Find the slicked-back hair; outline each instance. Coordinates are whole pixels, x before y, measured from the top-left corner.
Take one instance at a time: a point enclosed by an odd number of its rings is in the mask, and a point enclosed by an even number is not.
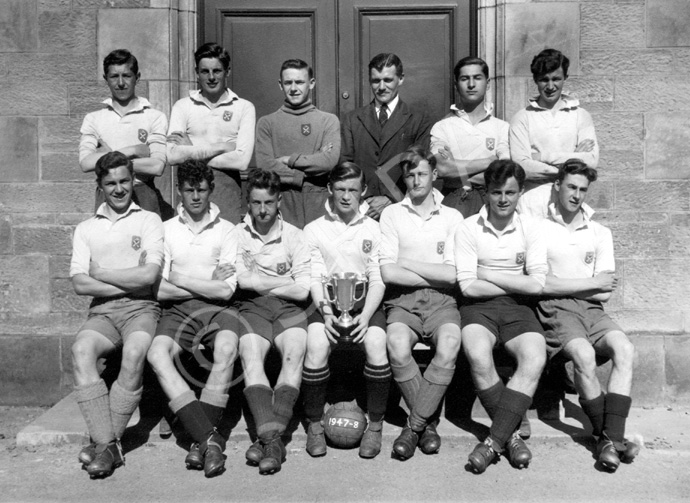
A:
[[[590,167],[585,163],[578,159],[568,159],[560,166],[558,174],[558,181],[562,183],[567,175],[584,175],[590,183],[596,181],[598,177],[598,173],[596,169]]]
[[[138,61],[134,55],[127,49],[116,49],[109,53],[103,60],[103,67],[104,75],[106,77],[110,66],[119,65],[129,65],[132,71],[136,76],[139,72]]]
[[[432,170],[436,168],[437,160],[435,156],[428,150],[419,145],[413,145],[403,152],[401,160],[399,164],[403,174],[417,167],[421,161],[427,161]]]
[[[466,57],[459,60],[456,64],[453,71],[454,75],[454,80],[457,82],[460,76],[460,72],[463,67],[473,65],[478,65],[480,66],[485,77],[489,80],[489,68],[487,64],[483,59],[475,57]]]
[[[380,53],[372,58],[368,66],[370,76],[373,68],[379,72],[380,72],[386,67],[394,66],[396,70],[396,74],[399,78],[403,78],[403,65],[399,57],[392,53]]]
[[[545,49],[533,58],[530,67],[531,72],[535,81],[540,77],[546,74],[556,71],[559,67],[563,69],[564,78],[568,78],[569,59],[558,50],[554,49]]]
[[[268,191],[272,195],[280,194],[280,176],[274,172],[255,168],[249,172],[247,183],[247,197],[249,201],[252,190],[257,189],[263,189]]]
[[[361,188],[364,190],[366,183],[364,175],[362,170],[356,163],[348,161],[344,161],[332,169],[329,175],[329,182],[331,189],[336,182],[354,179],[359,179],[361,183]]]
[[[511,160],[494,160],[488,167],[484,173],[484,178],[487,189],[492,185],[499,187],[503,186],[509,178],[514,177],[518,183],[520,190],[524,187],[526,176],[524,169],[517,163]]]
[[[104,177],[107,176],[110,170],[125,166],[128,170],[131,176],[134,177],[133,163],[127,156],[118,151],[113,151],[105,154],[97,160],[95,168],[96,180],[99,185]]]
[[[308,72],[308,76],[310,80],[313,78],[314,73],[312,68],[309,64],[304,61],[300,59],[288,59],[282,63],[280,71],[280,79],[282,83],[282,75],[284,70],[289,69],[293,69],[300,70],[307,69]]]
[[[181,191],[186,181],[190,187],[195,188],[199,187],[204,180],[208,181],[208,186],[211,191],[215,188],[213,170],[207,166],[206,162],[199,160],[189,159],[177,166],[177,186]]]
[[[194,54],[195,64],[195,68],[198,69],[200,61],[205,58],[218,59],[226,72],[230,67],[231,59],[229,53],[220,45],[214,42],[210,42],[204,44],[198,48]]]

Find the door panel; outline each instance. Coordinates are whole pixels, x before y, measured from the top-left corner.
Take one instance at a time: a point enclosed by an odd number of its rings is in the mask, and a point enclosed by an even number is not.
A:
[[[471,54],[470,19],[470,0],[447,1],[417,0],[413,3],[407,1],[341,0],[339,4],[340,47],[339,80],[341,89],[340,98],[340,112],[346,112],[370,102],[373,98],[368,82],[368,64],[371,58],[380,52],[392,52],[398,55],[403,63],[405,79],[400,91],[402,98],[409,103],[428,109],[434,118],[440,118],[445,115],[454,99],[452,80],[452,68],[457,59]],[[343,93],[352,94],[353,89],[355,96],[344,100]]]
[[[321,110],[336,112],[335,88],[336,62],[336,39],[333,35],[335,24],[335,5],[333,0],[207,0],[204,5],[204,41],[217,41],[230,52],[233,70],[231,74],[229,85],[238,95],[252,102],[256,106],[257,118],[275,111],[283,103],[283,95],[278,86],[279,70],[283,60],[294,58],[302,59],[313,66],[317,82],[313,99]]]

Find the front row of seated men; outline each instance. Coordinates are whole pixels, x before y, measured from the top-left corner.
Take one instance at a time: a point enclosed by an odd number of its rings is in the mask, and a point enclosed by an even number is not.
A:
[[[433,188],[437,158],[416,146],[406,152],[400,164],[407,193],[403,200],[384,209],[379,224],[367,216],[366,187],[360,167],[348,161],[331,170],[325,214],[302,231],[281,219],[280,176],[269,171],[253,170],[248,181],[248,215],[237,227],[220,218],[213,198],[214,174],[202,161],[188,161],[179,166],[177,186],[180,202],[176,217],[163,225],[159,217],[132,202],[133,172],[131,160],[117,151],[101,156],[96,164],[97,183],[106,199],[94,216],[77,226],[70,274],[77,293],[94,297],[87,319],[72,346],[77,398],[92,440],[78,456],[91,477],[106,477],[125,461],[119,441],[141,397],[143,364],[147,356],[177,417],[194,442],[184,462],[212,477],[225,471],[225,439],[216,428],[228,401],[234,362],[239,353],[244,372],[244,393],[255,423],[258,439],[245,454],[263,475],[278,472],[287,455],[282,439],[301,391],[307,422],[307,451],[313,458],[327,454],[322,418],[330,374],[329,354],[338,342],[337,312],[324,297],[321,277],[350,271],[367,277],[367,296],[354,306],[354,340],[367,353],[364,369],[368,426],[358,451],[362,458],[374,458],[381,451],[383,422],[391,379],[395,380],[410,411],[408,422],[393,444],[393,455],[404,461],[418,448],[428,455],[439,451],[441,439],[436,430],[440,405],[453,376],[459,349],[464,348],[479,399],[491,419],[490,435],[469,454],[468,463],[474,473],[483,473],[501,453],[517,468],[529,466],[532,455],[517,429],[530,404],[548,357],[561,352],[573,361],[580,404],[592,423],[600,465],[611,471],[634,458],[640,448],[623,437],[629,409],[634,346],[601,307],[616,287],[611,231],[592,220],[585,198],[597,171],[576,160],[565,162],[549,192],[522,195],[526,172],[512,160],[494,160],[485,173],[488,201],[478,214],[464,220],[457,210],[441,205],[441,194]],[[178,355],[196,351],[200,344],[213,349],[213,365],[198,399],[180,372]],[[98,373],[97,360],[121,346],[121,370],[110,391]],[[492,353],[497,347],[506,350],[517,361],[515,373],[506,386],[496,373]],[[273,389],[264,370],[265,357],[273,344],[282,357],[282,368]],[[614,360],[606,394],[601,390],[595,373],[597,355]],[[411,354],[417,341],[436,350],[423,375]],[[531,209],[547,214],[546,219],[529,216]],[[548,199],[546,211],[537,203]]]

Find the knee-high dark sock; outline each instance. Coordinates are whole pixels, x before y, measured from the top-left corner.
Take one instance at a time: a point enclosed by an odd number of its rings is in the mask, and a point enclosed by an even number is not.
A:
[[[487,389],[481,390],[477,390],[477,395],[482,405],[492,421],[493,421],[505,387],[503,381],[499,379],[497,383]]]
[[[276,419],[273,410],[273,390],[269,387],[262,385],[250,385],[244,389],[244,394],[255,422],[258,437],[263,441],[269,441],[279,431],[280,425]]]
[[[607,393],[605,399],[604,432],[614,443],[623,443],[625,432],[625,425],[631,405],[631,397],[614,393]]]
[[[294,406],[299,396],[299,389],[283,383],[274,390],[273,413],[277,423],[280,425],[278,432],[281,434],[285,431],[292,417]]]
[[[302,389],[304,409],[306,417],[310,422],[319,422],[323,416],[330,373],[329,366],[327,365],[319,369],[303,368],[301,389]]]
[[[204,388],[199,399],[202,408],[212,424],[216,427],[220,421],[227,404],[229,396],[226,394],[216,392]]]
[[[90,436],[95,443],[100,444],[108,444],[116,439],[112,423],[109,401],[109,393],[105,383],[101,378],[96,382],[81,386],[75,386],[75,397],[86,423]]]
[[[185,429],[197,443],[201,443],[207,440],[213,431],[213,426],[203,410],[193,391],[189,390],[171,400],[169,405],[171,410],[177,415]]]
[[[497,407],[490,431],[491,438],[503,449],[505,445],[517,428],[523,416],[529,408],[533,399],[529,396],[506,387],[503,392],[500,402]]]
[[[602,392],[599,396],[590,400],[586,400],[580,397],[579,402],[583,410],[589,419],[593,427],[592,435],[600,437],[604,428],[605,406],[605,394]]]
[[[383,420],[385,414],[392,375],[391,368],[388,363],[378,366],[373,365],[367,362],[365,365],[363,373],[365,378],[367,393],[367,411],[369,416],[369,420],[373,422],[379,422]]]
[[[394,380],[396,381],[407,406],[410,411],[412,411],[417,393],[421,385],[423,379],[418,365],[414,359],[410,358],[408,362],[400,366],[391,364],[391,368]]]
[[[434,414],[446,391],[454,375],[455,367],[449,369],[438,366],[432,361],[428,366],[424,374],[422,382],[416,398],[414,406],[411,412],[409,420],[411,428],[416,431],[422,431],[427,423],[428,418]]]

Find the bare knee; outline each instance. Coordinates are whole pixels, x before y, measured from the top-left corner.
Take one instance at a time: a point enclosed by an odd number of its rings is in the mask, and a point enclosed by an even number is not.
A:
[[[592,376],[595,374],[596,366],[596,354],[594,348],[588,344],[581,344],[573,348],[568,348],[567,354],[573,362],[575,371],[586,376]]]
[[[227,338],[215,341],[213,354],[214,363],[230,364],[236,360],[238,351],[236,338]]]
[[[455,365],[459,351],[461,347],[461,339],[460,332],[458,329],[457,333],[453,331],[446,332],[439,334],[436,346],[436,352],[434,357],[434,361],[438,366],[449,368]]]
[[[620,368],[628,368],[632,369],[635,355],[635,346],[624,336],[613,348],[613,361],[616,366]]]
[[[408,362],[412,353],[412,344],[409,330],[403,327],[389,328],[386,339],[386,343],[389,356],[391,363],[398,365],[402,365]]]

